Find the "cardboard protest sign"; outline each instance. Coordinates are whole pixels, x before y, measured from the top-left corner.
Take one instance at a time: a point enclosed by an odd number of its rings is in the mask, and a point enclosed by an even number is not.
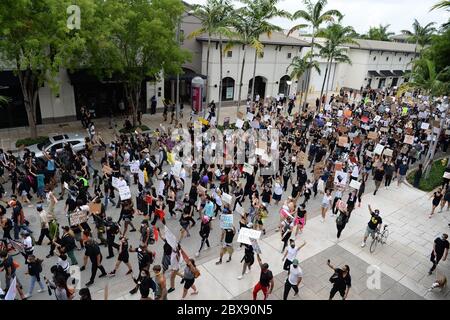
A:
[[[89,205],[89,211],[93,214],[99,214],[101,211],[101,203],[90,202]]]
[[[343,133],[347,133],[349,130],[347,127],[343,126],[339,126],[338,129],[339,132]]]
[[[371,140],[375,140],[378,139],[378,133],[374,131],[370,131],[367,136],[367,138]]]
[[[256,239],[256,240],[260,239],[261,233],[261,231],[247,228],[241,228],[239,232],[237,242],[251,245],[252,244],[250,239]]]
[[[343,167],[343,163],[341,162],[336,162],[335,165],[335,170],[337,171],[341,171]]]
[[[350,187],[355,189],[358,190],[359,190],[359,189],[361,185],[361,183],[356,180],[351,180],[349,187],[350,185]]]
[[[372,152],[368,150],[366,150],[366,156],[371,157],[369,158],[373,157],[373,152]]]
[[[121,201],[131,199],[131,191],[129,187],[130,186],[125,185],[123,186],[121,186],[118,188],[119,194]]]
[[[197,188],[197,190],[198,194],[202,194],[206,193],[206,187],[205,189],[202,185],[198,185]]]
[[[385,148],[383,152],[383,155],[390,157],[394,156],[393,155],[393,150],[388,148]]]
[[[249,112],[248,111],[246,118],[247,116],[247,120],[252,121],[254,118],[254,114]]]
[[[267,149],[267,141],[262,140],[258,140],[257,144],[257,148],[259,148],[265,150]]]
[[[380,130],[382,132],[387,132],[390,130],[386,127],[381,127]]]
[[[433,120],[432,125],[433,123],[433,127],[438,128],[440,128],[440,121],[438,120]]]
[[[404,142],[404,143],[412,145],[414,141],[414,136],[410,135],[405,135]]]
[[[346,185],[347,181],[347,173],[341,170],[340,171],[336,171],[335,174],[334,183],[337,185]]]
[[[346,136],[340,136],[338,141],[338,145],[341,147],[345,147],[348,142],[348,137]]]
[[[261,156],[264,154],[265,154],[265,150],[260,148],[256,148],[255,150],[255,154]]]
[[[223,229],[232,229],[233,225],[233,214],[221,214],[220,217],[220,228]]]
[[[352,116],[352,111],[350,109],[346,109],[344,112],[344,117],[349,118]]]
[[[243,216],[245,212],[244,211],[243,207],[238,203],[236,206],[235,210],[236,212],[237,213]]]
[[[361,137],[357,136],[353,139],[353,143],[356,144],[360,144],[362,140]]]
[[[244,117],[244,116],[243,112],[239,112],[241,111],[237,112],[237,118],[239,119],[243,119]]]
[[[382,154],[384,147],[383,145],[379,144],[377,144],[375,148],[374,153],[380,155]]]
[[[79,210],[69,214],[69,220],[70,226],[75,226],[88,221],[88,219],[87,212],[83,210]]]
[[[298,153],[297,160],[298,163],[304,165],[302,166],[307,166],[308,164],[308,157],[306,153],[302,151]]]

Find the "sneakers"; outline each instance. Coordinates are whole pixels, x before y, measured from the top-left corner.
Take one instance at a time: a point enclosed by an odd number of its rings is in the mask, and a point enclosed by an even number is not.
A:
[[[321,223],[324,223],[325,220],[322,218],[320,219]]]
[[[114,257],[113,255],[111,256],[107,256],[106,259],[110,259]]]
[[[201,254],[198,252],[197,252],[195,253],[195,257],[197,257]]]
[[[364,242],[362,242],[361,245],[362,248],[366,246],[366,243]]]
[[[169,288],[168,291],[168,293],[170,293],[176,290],[174,289],[176,288]]]
[[[87,287],[91,286],[94,282],[92,281],[90,281],[86,283],[85,286]]]
[[[107,273],[102,273],[104,274],[99,275],[99,278],[103,278],[103,277],[107,276]]]
[[[31,294],[27,294],[29,293],[25,294],[24,298],[27,299],[31,297]]]
[[[220,260],[215,263],[217,265],[222,264],[222,261]]]
[[[127,275],[129,275],[133,273],[133,270],[129,270],[126,274]]]
[[[239,280],[240,280],[244,277],[241,275],[236,278]]]
[[[109,273],[110,278],[111,277],[115,276],[116,274],[115,270]]]
[[[36,292],[41,293],[45,291],[46,290],[42,289],[40,289]]]

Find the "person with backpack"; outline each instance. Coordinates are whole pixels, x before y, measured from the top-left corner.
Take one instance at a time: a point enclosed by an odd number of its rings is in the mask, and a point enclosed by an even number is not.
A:
[[[24,273],[30,276],[30,286],[28,292],[25,296],[25,298],[27,298],[31,297],[35,286],[36,281],[39,284],[40,288],[37,293],[40,293],[44,291],[44,285],[41,280],[40,275],[42,271],[42,260],[37,258],[33,255],[29,255],[27,261],[27,263],[28,271]]]
[[[120,233],[120,228],[118,224],[119,223],[114,222],[112,218],[113,217],[107,217],[105,227],[106,225],[106,233],[107,241],[106,239],[108,250],[108,256],[105,258],[108,259],[114,257],[113,248],[119,250],[119,244],[115,243],[115,239],[116,235]]]
[[[69,257],[71,261],[71,265],[77,265],[78,263],[74,253],[76,246],[75,238],[72,231],[71,231],[70,227],[66,226],[65,226],[61,229],[63,229],[63,234],[59,242],[54,241],[55,245],[58,247],[59,251],[65,253]]]

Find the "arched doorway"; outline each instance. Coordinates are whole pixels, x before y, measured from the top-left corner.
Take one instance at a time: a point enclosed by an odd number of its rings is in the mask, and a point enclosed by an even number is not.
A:
[[[234,98],[234,93],[235,81],[233,78],[229,77],[226,77],[222,79],[222,98],[221,96],[222,101],[232,101]]]
[[[262,100],[263,98],[264,100],[265,96],[266,87],[267,79],[264,77],[260,76],[256,76],[255,79],[255,83],[254,94],[252,98],[253,101],[258,94]],[[251,94],[253,81],[253,77],[249,82],[248,95],[250,98]]]
[[[281,78],[280,79],[279,84],[279,88],[278,93],[280,94],[284,94],[284,96],[288,96],[289,94],[289,86],[287,82],[291,80],[289,76],[287,75],[286,75]]]

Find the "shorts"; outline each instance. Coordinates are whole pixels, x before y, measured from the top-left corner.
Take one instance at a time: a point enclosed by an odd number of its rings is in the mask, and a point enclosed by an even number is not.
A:
[[[371,229],[368,225],[366,228],[365,237],[368,237],[370,234],[373,238],[375,236],[376,230]]]
[[[399,183],[404,181],[406,176],[404,175],[398,175],[398,181]]]
[[[222,249],[223,254],[227,253],[231,255],[234,251],[233,247],[231,246],[224,245]]]
[[[321,203],[321,207],[326,209],[327,208],[329,207],[329,203],[328,202],[326,203]]]
[[[184,279],[184,289],[188,290],[189,289],[191,288],[195,281],[195,277],[194,279]]]
[[[129,261],[129,255],[127,254],[119,254],[118,259],[118,261],[123,261],[121,262],[128,263]]]
[[[273,195],[273,199],[276,201],[280,201],[282,197],[282,195],[278,195],[274,193]]]
[[[81,232],[79,233],[74,233],[74,237],[76,241],[80,241],[81,239],[82,232],[81,234]]]

